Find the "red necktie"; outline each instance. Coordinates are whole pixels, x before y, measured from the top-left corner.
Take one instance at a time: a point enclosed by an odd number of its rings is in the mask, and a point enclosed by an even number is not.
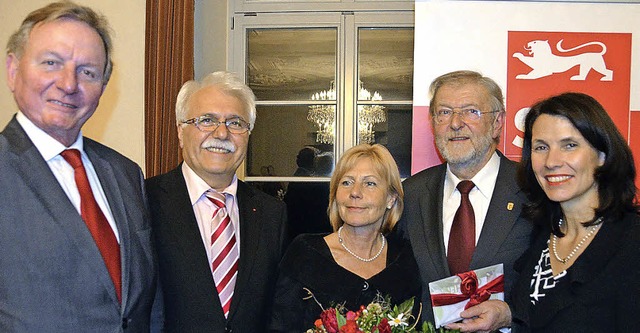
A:
[[[237,274],[239,253],[233,225],[228,214],[225,203],[225,195],[217,192],[209,191],[207,197],[216,207],[212,217],[211,251],[213,260],[211,265],[219,297],[225,317],[228,317],[232,297],[234,291]]]
[[[81,215],[100,251],[115,287],[118,300],[121,302],[121,275],[120,248],[114,233],[105,216],[101,210],[95,199],[84,167],[81,158],[81,154],[79,150],[75,149],[67,149],[60,154],[73,168],[76,185],[79,191],[81,202]]]
[[[461,202],[459,207],[455,214],[449,238],[448,247],[448,253],[447,257],[451,275],[455,275],[469,270],[470,263],[475,247],[475,215],[469,197],[469,192],[476,186],[472,181],[466,180],[461,182],[456,186],[461,195]]]

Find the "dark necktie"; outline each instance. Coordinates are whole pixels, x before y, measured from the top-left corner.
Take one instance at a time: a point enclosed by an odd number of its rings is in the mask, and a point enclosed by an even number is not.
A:
[[[115,287],[118,300],[121,302],[121,269],[120,248],[114,233],[105,216],[96,201],[92,191],[90,185],[81,157],[80,151],[76,149],[67,149],[60,154],[73,168],[76,185],[79,191],[81,202],[81,215],[95,242],[102,256]]]
[[[468,271],[475,246],[475,215],[469,197],[469,193],[475,186],[474,182],[467,180],[463,180],[456,186],[461,195],[461,202],[459,207],[455,214],[449,238],[448,247],[448,253],[447,257],[451,275]]]
[[[212,217],[212,233],[211,237],[212,269],[216,286],[225,317],[229,316],[230,305],[234,291],[237,274],[239,254],[233,225],[228,214],[226,207],[224,194],[212,191],[208,191],[206,195],[209,200],[215,205],[215,210]]]

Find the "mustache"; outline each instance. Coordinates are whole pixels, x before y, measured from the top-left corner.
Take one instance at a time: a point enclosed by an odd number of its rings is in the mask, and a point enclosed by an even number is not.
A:
[[[205,140],[201,146],[202,149],[208,149],[212,148],[228,150],[229,152],[234,153],[237,149],[234,143],[228,140],[223,140],[216,138],[207,138],[209,139]]]

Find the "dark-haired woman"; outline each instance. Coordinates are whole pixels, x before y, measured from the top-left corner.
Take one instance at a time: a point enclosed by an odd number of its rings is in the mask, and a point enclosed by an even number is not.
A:
[[[578,93],[566,93],[538,102],[532,107],[525,120],[525,137],[519,179],[530,200],[523,212],[540,227],[541,232],[529,250],[515,265],[521,276],[512,292],[513,332],[637,332],[640,328],[640,303],[637,299],[640,295],[640,219],[635,199],[636,189],[634,182],[636,172],[630,148],[603,107],[593,97]]]

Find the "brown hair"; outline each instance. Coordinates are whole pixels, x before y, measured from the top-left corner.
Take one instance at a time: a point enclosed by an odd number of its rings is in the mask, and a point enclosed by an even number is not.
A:
[[[112,50],[112,40],[110,35],[111,29],[105,16],[96,12],[88,7],[78,5],[70,1],[59,1],[48,5],[32,12],[25,18],[18,30],[13,33],[10,37],[6,49],[8,54],[14,53],[18,59],[23,55],[24,49],[32,30],[37,24],[49,22],[62,19],[68,19],[85,23],[94,29],[102,39],[106,55],[106,61],[103,78],[104,85],[109,81],[113,67],[113,63],[111,58]]]

